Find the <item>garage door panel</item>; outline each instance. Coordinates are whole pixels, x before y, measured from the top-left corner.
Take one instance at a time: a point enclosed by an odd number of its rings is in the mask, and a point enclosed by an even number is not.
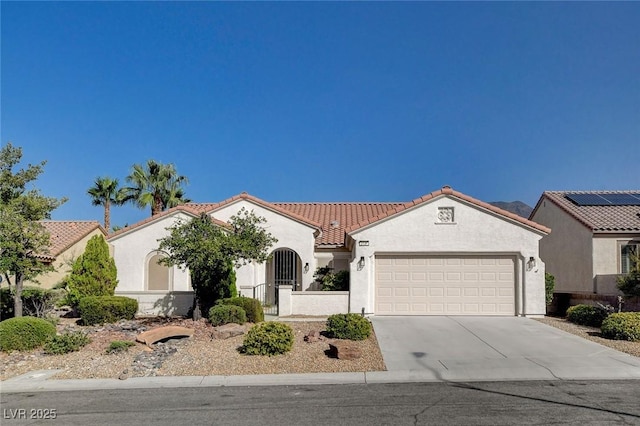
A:
[[[390,255],[376,257],[376,303],[375,312],[379,315],[447,315],[515,315],[515,259],[511,256],[422,256]]]

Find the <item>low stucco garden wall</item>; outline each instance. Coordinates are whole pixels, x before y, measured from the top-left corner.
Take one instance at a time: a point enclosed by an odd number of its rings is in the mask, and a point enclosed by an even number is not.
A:
[[[116,292],[116,296],[123,296],[138,300],[139,305],[138,312],[139,315],[162,315],[166,316],[187,315],[192,306],[194,297],[194,293],[190,291],[154,292],[144,292],[124,291],[122,292]]]
[[[280,286],[279,291],[279,316],[301,315],[314,316],[326,316],[341,313],[349,313],[349,291],[292,291],[291,286]]]

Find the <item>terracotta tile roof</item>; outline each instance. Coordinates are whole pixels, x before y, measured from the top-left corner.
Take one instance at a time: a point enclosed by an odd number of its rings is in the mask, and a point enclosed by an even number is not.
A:
[[[374,223],[380,220],[387,218],[411,208],[441,196],[447,195],[455,197],[482,208],[515,221],[548,234],[551,230],[544,226],[507,211],[454,190],[450,187],[446,186],[441,189],[430,193],[406,203],[400,205],[383,213],[356,224],[346,229],[346,232],[349,233]]]
[[[215,204],[208,203],[204,204],[189,203],[187,206],[201,212],[206,212],[211,214],[215,214],[215,211],[226,205],[230,204],[239,200],[247,200],[259,205],[267,209],[274,211],[297,221],[318,229],[318,230],[322,229],[320,223],[310,218],[282,208],[276,203],[270,203],[244,192],[234,196]]]
[[[121,229],[108,235],[107,240],[113,239],[145,225],[156,221],[162,218],[178,212],[183,212],[195,217],[206,211],[201,209],[195,203],[190,203],[188,204],[177,206],[162,212],[154,216],[149,217],[139,222]],[[212,218],[215,223],[222,227],[229,227],[229,224],[218,219]]]
[[[566,195],[570,193],[576,194],[629,193],[638,193],[640,190],[630,190],[626,191],[545,191],[531,214],[530,218],[534,216],[542,201],[546,199],[552,202],[594,232],[623,232],[627,231],[636,232],[640,232],[640,206],[580,206],[567,199]]]
[[[300,216],[305,217],[315,222],[320,224],[323,233],[316,238],[316,245],[321,246],[340,246],[344,245],[345,239],[345,230],[353,225],[370,220],[371,218],[379,216],[390,210],[402,205],[401,203],[372,203],[272,203],[280,208]]]
[[[106,233],[98,221],[59,221],[48,220],[38,222],[43,225],[46,230],[50,235],[49,253],[37,255],[38,258],[45,260],[53,260],[74,244],[95,230],[100,229],[104,236]]]
[[[312,203],[278,202],[270,203],[253,196],[244,192],[218,203],[189,203],[166,211],[110,235],[109,239],[130,231],[159,218],[180,210],[195,216],[204,213],[215,215],[215,211],[224,206],[239,200],[248,200],[292,219],[316,228],[320,231],[316,237],[316,247],[340,247],[345,245],[345,238],[346,234],[372,224],[380,220],[387,218],[440,196],[447,195],[455,197],[544,233],[549,233],[550,229],[546,227],[512,213],[453,190],[449,186],[438,190],[407,203],[379,202],[338,202]],[[229,225],[218,220],[222,226]]]

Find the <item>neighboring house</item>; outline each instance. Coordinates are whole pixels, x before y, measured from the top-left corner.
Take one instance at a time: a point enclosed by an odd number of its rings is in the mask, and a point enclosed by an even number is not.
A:
[[[547,272],[555,276],[555,293],[591,294],[615,296],[619,294],[616,284],[616,278],[621,274],[628,273],[630,266],[630,252],[640,253],[640,190],[632,191],[547,191],[543,193],[529,219],[554,229],[551,234],[543,238],[540,244],[540,255],[546,265]]]
[[[114,258],[118,269],[119,283],[115,293],[137,298],[143,313],[185,314],[193,300],[188,273],[176,267],[168,268],[157,263],[166,254],[158,251],[158,240],[168,234],[166,228],[181,220],[188,220],[202,213],[210,215],[222,226],[243,207],[267,219],[265,228],[278,239],[266,264],[250,264],[237,269],[237,285],[242,294],[249,296],[264,294],[267,302],[280,303],[280,315],[298,314],[319,315],[340,312],[353,312],[380,315],[515,315],[537,316],[545,314],[544,265],[539,258],[538,246],[540,239],[549,232],[548,228],[453,190],[448,186],[407,203],[270,203],[244,193],[218,203],[201,204],[191,203],[174,208],[110,235],[107,241],[114,246]],[[350,271],[350,292],[319,292],[314,281],[314,270],[323,266]]]
[[[45,263],[52,264],[55,271],[40,275],[36,278],[37,282],[24,281],[24,286],[39,286],[43,288],[51,288],[58,283],[70,272],[73,261],[83,253],[89,239],[96,235],[101,235],[106,238],[106,233],[102,226],[96,221],[61,221],[48,220],[40,222],[50,235],[50,239],[49,252],[45,255],[37,255],[38,259]]]

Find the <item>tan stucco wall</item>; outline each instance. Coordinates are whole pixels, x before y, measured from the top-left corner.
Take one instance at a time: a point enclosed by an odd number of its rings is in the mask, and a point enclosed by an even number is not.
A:
[[[37,279],[40,284],[30,281],[25,281],[24,286],[39,286],[43,288],[51,288],[62,280],[71,270],[71,265],[80,255],[84,253],[88,240],[96,235],[105,235],[98,229],[96,229],[90,233],[56,257],[56,259],[53,264],[55,271],[38,276]],[[109,245],[110,254],[113,255],[113,247]]]
[[[551,202],[547,200],[543,200],[531,220],[551,228],[552,232],[540,240],[540,256],[546,265],[546,272],[555,276],[555,292],[593,292],[592,237],[591,230]]]

